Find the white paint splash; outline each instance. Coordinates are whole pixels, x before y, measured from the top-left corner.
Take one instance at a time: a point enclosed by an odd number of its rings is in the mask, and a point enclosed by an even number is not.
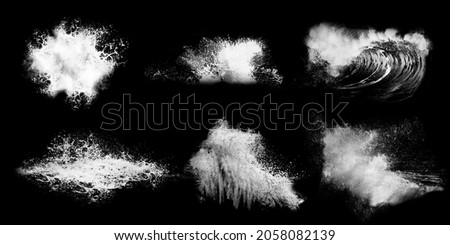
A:
[[[85,139],[66,136],[59,136],[55,138],[52,144],[48,149],[48,156],[41,159],[32,159],[26,162],[22,168],[18,169],[19,174],[23,175],[41,185],[54,191],[63,192],[67,192],[75,196],[87,198],[89,202],[97,202],[109,198],[114,191],[125,187],[136,182],[149,186],[155,186],[167,172],[167,171],[153,162],[145,159],[136,160],[125,152],[112,153],[112,149],[107,149],[103,146],[97,143],[98,139],[91,134]]]
[[[264,162],[264,149],[260,142],[262,136],[255,133],[242,131],[238,129],[230,128],[225,121],[220,121],[217,126],[210,131],[208,138],[204,141],[200,150],[190,161],[191,166],[199,181],[199,189],[205,197],[210,198],[222,203],[226,200],[231,200],[235,208],[238,208],[241,204],[251,208],[253,203],[265,207],[286,207],[294,210],[304,201],[297,196],[292,188],[292,181],[282,173],[274,173],[268,164]]]
[[[123,40],[113,40],[108,43],[103,38],[108,32],[108,28],[99,28],[81,27],[78,21],[71,24],[63,22],[53,30],[53,35],[39,34],[37,38],[37,44],[29,44],[28,61],[29,59],[29,68],[32,72],[33,80],[40,84],[45,84],[44,93],[53,96],[62,91],[68,94],[70,102],[73,102],[75,107],[79,106],[76,100],[76,96],[85,96],[88,103],[95,97],[100,83],[113,72],[114,68],[118,65],[118,60],[121,56],[120,52],[126,45]]]
[[[187,48],[185,53],[181,58],[187,65],[191,67],[193,71],[199,78],[200,82],[205,83],[211,83],[223,81],[231,83],[257,83],[256,73],[264,73],[270,75],[274,83],[281,83],[282,79],[275,68],[262,68],[265,45],[260,41],[252,39],[239,39],[234,41],[227,39],[223,39],[217,38],[213,40],[204,38],[197,49]]]
[[[371,206],[377,206],[385,204],[395,205],[422,195],[428,192],[442,190],[442,188],[437,186],[426,186],[404,178],[405,175],[400,172],[390,170],[390,161],[386,155],[382,154],[376,154],[370,151],[378,134],[374,131],[366,131],[355,129],[339,127],[326,131],[323,139],[324,147],[323,153],[325,162],[323,172],[323,176],[325,181],[333,184],[335,187],[347,189],[356,196],[368,201]]]
[[[420,33],[409,33],[403,36],[399,35],[397,30],[393,29],[386,29],[383,33],[373,29],[363,30],[354,30],[323,23],[312,28],[306,40],[306,44],[309,49],[309,60],[314,63],[325,61],[329,64],[328,73],[335,77],[340,76],[340,70],[351,63],[354,59],[360,55],[362,51],[372,46],[377,42],[385,42],[389,41],[400,42],[408,42],[414,44],[418,50],[422,52],[425,57],[428,53],[431,45],[424,35]]]

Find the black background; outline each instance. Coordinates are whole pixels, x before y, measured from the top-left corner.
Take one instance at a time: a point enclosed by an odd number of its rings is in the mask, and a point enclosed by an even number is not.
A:
[[[99,131],[101,120],[101,105],[111,101],[120,101],[122,93],[130,93],[135,101],[146,102],[159,101],[168,102],[176,94],[188,95],[195,93],[200,101],[213,101],[225,104],[235,101],[261,102],[263,96],[271,93],[275,100],[300,104],[312,101],[323,102],[323,92],[302,87],[302,76],[307,59],[307,52],[304,42],[310,27],[323,22],[337,23],[350,28],[371,27],[380,30],[393,27],[404,33],[421,29],[432,42],[433,48],[427,60],[427,71],[425,79],[416,95],[405,102],[388,104],[359,101],[350,104],[344,115],[350,125],[376,119],[388,122],[413,116],[423,122],[427,139],[439,163],[447,170],[446,117],[446,67],[448,63],[444,54],[447,43],[443,21],[438,7],[431,9],[420,7],[392,7],[378,3],[371,11],[362,6],[357,9],[341,5],[324,7],[325,3],[316,6],[304,5],[278,7],[270,6],[265,7],[227,3],[216,6],[182,6],[174,3],[171,7],[154,5],[126,7],[118,6],[93,6],[79,3],[75,6],[29,6],[10,10],[3,39],[7,42],[6,76],[1,81],[6,84],[3,92],[5,113],[2,118],[6,123],[5,158],[2,162],[2,193],[0,197],[2,209],[7,215],[1,218],[2,224],[355,224],[362,222],[341,199],[325,199],[316,193],[320,187],[320,165],[309,161],[320,160],[321,148],[309,138],[312,134],[300,130],[296,132],[260,130],[264,137],[269,139],[271,149],[279,155],[295,162],[302,162],[297,168],[308,172],[306,180],[298,180],[295,187],[309,197],[301,212],[292,213],[283,210],[263,211],[234,210],[228,206],[220,207],[213,204],[200,205],[197,200],[195,186],[191,178],[182,178],[167,182],[162,190],[151,194],[139,189],[118,194],[114,201],[98,206],[83,205],[64,195],[43,192],[31,184],[17,177],[14,171],[23,161],[44,151],[52,138],[60,132]],[[36,92],[36,88],[29,78],[24,64],[27,43],[35,30],[50,30],[62,20],[78,18],[84,23],[112,25],[119,36],[125,37],[129,43],[126,64],[118,68],[108,80],[109,88],[101,92],[90,108],[73,111],[65,101],[64,95],[48,98]],[[203,37],[219,37],[261,37],[270,48],[272,59],[284,78],[283,86],[275,89],[257,85],[249,86],[224,85],[204,86],[187,85],[183,82],[165,82],[151,81],[143,75],[150,64],[172,60],[181,54],[185,45],[195,45]],[[207,135],[207,130],[195,131],[168,130],[163,132],[121,130],[112,132],[99,132],[109,138],[138,151],[148,151],[155,159],[169,162],[176,172],[181,172]],[[387,210],[368,223],[381,224],[448,224],[449,192],[433,193]]]

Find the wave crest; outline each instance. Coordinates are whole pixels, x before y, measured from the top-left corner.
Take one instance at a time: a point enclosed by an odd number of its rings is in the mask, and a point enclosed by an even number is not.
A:
[[[205,197],[210,198],[222,203],[226,200],[231,200],[236,209],[243,203],[249,210],[254,203],[264,207],[286,207],[294,211],[303,200],[296,195],[292,188],[292,181],[281,173],[274,173],[264,161],[264,148],[261,143],[261,135],[255,133],[242,131],[238,129],[230,128],[225,121],[220,121],[217,126],[210,131],[207,139],[203,142],[200,150],[190,161],[191,167],[198,178],[200,191]]]
[[[391,164],[389,158],[383,154],[376,154],[371,150],[376,142],[377,132],[373,131],[365,131],[357,129],[337,127],[326,131],[323,139],[324,147],[324,158],[325,162],[323,172],[324,181],[334,184],[337,188],[346,189],[355,195],[363,199],[368,201],[371,206],[377,206],[385,204],[394,205],[414,198],[423,195],[428,192],[443,190],[438,186],[428,186],[405,178],[406,175],[399,171],[395,171],[391,170]]]
[[[393,29],[389,29],[384,32],[378,32],[374,30],[351,30],[326,24],[322,24],[311,29],[309,36],[306,42],[309,49],[309,65],[311,70],[324,72],[318,77],[325,82],[325,86],[343,90],[351,95],[361,95],[368,98],[378,100],[403,100],[412,96],[422,81],[425,73],[426,61],[431,45],[428,39],[421,33],[412,33],[401,36]]]

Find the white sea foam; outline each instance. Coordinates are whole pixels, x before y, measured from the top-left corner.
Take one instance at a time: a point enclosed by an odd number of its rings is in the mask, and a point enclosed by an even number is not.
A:
[[[201,148],[190,161],[190,164],[199,181],[199,188],[203,196],[216,200],[221,204],[226,200],[231,200],[236,209],[242,204],[250,208],[255,203],[263,207],[286,207],[291,209],[295,209],[304,201],[298,197],[292,187],[292,182],[285,174],[272,172],[268,163],[264,163],[264,148],[261,144],[261,135],[253,132],[247,132],[229,127],[225,121],[221,121],[215,128],[211,129],[207,139],[203,142]]]
[[[64,192],[68,192],[75,195],[81,195],[88,198],[90,201],[94,202],[108,198],[113,191],[123,188],[133,182],[138,182],[152,186],[156,185],[161,178],[166,174],[166,170],[151,161],[144,159],[135,159],[124,152],[116,153],[108,152],[107,148],[99,144],[97,138],[90,134],[87,138],[70,137],[72,136],[58,136],[49,147],[47,157],[27,161],[18,171],[22,175],[55,191]]]
[[[263,63],[262,57],[265,55],[263,42],[254,39],[244,38],[234,40],[217,38],[212,40],[204,38],[198,48],[187,48],[181,59],[190,66],[196,75],[200,77],[200,82],[205,83],[211,83],[223,81],[233,83],[257,83],[255,72],[267,74],[274,83],[280,83],[282,79],[276,69],[269,68],[259,69],[257,72],[257,67],[263,64],[258,64],[257,59],[261,63]]]
[[[337,127],[326,131],[323,139],[324,147],[324,162],[323,176],[325,181],[332,184],[337,188],[341,188],[349,190],[350,192],[368,202],[372,206],[376,206],[386,204],[394,205],[422,195],[428,192],[442,190],[442,188],[437,186],[426,186],[404,178],[404,175],[400,172],[392,171],[389,158],[385,155],[372,152],[372,147],[376,142],[377,132],[373,131],[366,131],[359,129]]]
[[[108,32],[108,28],[99,28],[83,27],[77,22],[70,24],[63,22],[53,30],[52,36],[42,33],[37,35],[37,41],[29,44],[29,50],[28,54],[29,66],[34,81],[38,83],[47,85],[43,88],[43,93],[53,96],[62,91],[68,94],[69,98],[76,108],[80,100],[75,97],[80,96],[85,96],[87,102],[90,102],[95,96],[100,83],[113,72],[118,63],[121,51],[126,45],[124,41],[119,39],[111,40],[105,42],[104,37]]]

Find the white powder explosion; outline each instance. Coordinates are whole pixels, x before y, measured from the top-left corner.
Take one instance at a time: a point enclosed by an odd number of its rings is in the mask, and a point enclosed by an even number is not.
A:
[[[326,131],[323,141],[324,145],[324,158],[325,162],[324,167],[323,174],[325,181],[331,183],[338,188],[348,189],[353,194],[363,199],[368,201],[371,206],[377,206],[387,204],[394,205],[419,196],[431,191],[438,191],[443,189],[437,186],[426,186],[404,178],[405,175],[400,172],[390,170],[390,162],[387,156],[383,154],[374,154],[371,150],[378,134],[373,131],[366,131],[355,129],[338,127],[333,129]]]
[[[203,39],[199,47],[195,49],[189,48],[182,57],[182,60],[188,64],[199,78],[200,82],[205,83],[211,83],[223,81],[231,83],[257,83],[257,73],[267,74],[274,83],[281,83],[282,79],[275,68],[263,68],[264,46],[263,42],[252,39],[239,39],[234,41],[218,38],[213,40],[207,39]]]
[[[18,173],[24,176],[45,188],[49,188],[54,191],[61,192],[67,192],[73,196],[88,200],[88,202],[96,202],[104,200],[110,197],[113,191],[126,187],[134,183],[139,183],[145,186],[155,186],[167,172],[167,171],[153,162],[145,159],[135,159],[124,152],[116,153],[110,153],[108,149],[98,143],[98,139],[91,134],[85,139],[78,138],[67,136],[60,136],[54,139],[53,143],[48,149],[48,156],[41,159],[32,159],[26,162],[22,168],[18,169]]]
[[[121,53],[126,46],[125,41],[117,39],[107,42],[104,38],[108,33],[108,28],[99,28],[81,27],[78,21],[71,24],[63,22],[53,30],[53,35],[39,34],[38,35],[36,44],[29,44],[28,61],[29,59],[29,68],[32,72],[33,80],[38,83],[46,85],[42,92],[51,96],[63,91],[69,96],[69,100],[75,107],[79,107],[80,100],[79,96],[84,96],[87,103],[91,102],[97,93],[100,83],[113,72],[121,57]]]
[[[327,62],[329,66],[327,72],[332,76],[336,77],[340,75],[340,70],[351,63],[354,59],[360,55],[362,51],[372,46],[377,42],[385,42],[389,41],[400,42],[406,42],[414,44],[418,50],[422,52],[425,57],[428,53],[431,45],[422,33],[409,33],[403,36],[399,35],[397,30],[393,29],[387,29],[383,33],[372,29],[364,30],[356,30],[348,29],[323,23],[312,28],[306,40],[306,44],[309,49],[309,60],[314,63],[319,63],[323,61]]]
[[[232,201],[235,208],[245,204],[249,210],[254,203],[262,207],[285,207],[294,210],[304,201],[298,197],[293,189],[291,180],[281,173],[274,173],[264,161],[264,149],[260,142],[262,136],[255,133],[242,131],[238,129],[231,128],[223,121],[210,131],[208,138],[204,141],[200,150],[190,161],[191,166],[199,181],[199,188],[204,197],[210,198],[222,203],[226,200]]]

